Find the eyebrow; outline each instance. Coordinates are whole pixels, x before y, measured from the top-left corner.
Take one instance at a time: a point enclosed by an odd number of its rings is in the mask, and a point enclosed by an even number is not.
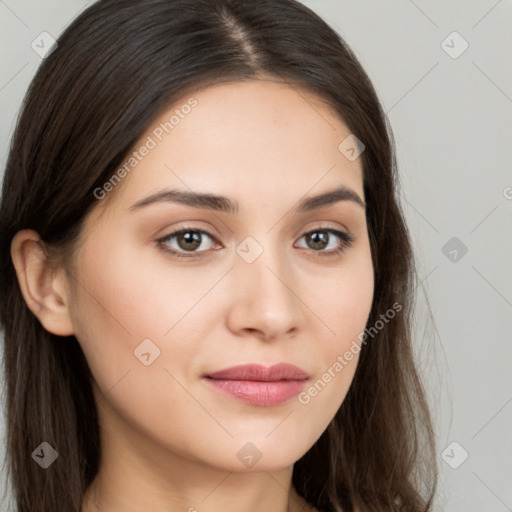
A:
[[[227,197],[206,193],[179,190],[175,189],[171,189],[155,193],[139,201],[130,207],[130,210],[136,210],[146,206],[161,203],[175,203],[184,204],[191,207],[208,210],[231,214],[236,214],[239,210],[239,206],[238,202]],[[351,189],[344,186],[341,186],[335,189],[313,196],[304,199],[296,206],[292,210],[296,213],[303,213],[329,206],[341,201],[349,201],[357,204],[365,209],[365,204],[356,192]]]

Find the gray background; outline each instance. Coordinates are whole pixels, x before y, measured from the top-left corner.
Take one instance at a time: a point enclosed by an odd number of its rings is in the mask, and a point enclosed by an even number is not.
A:
[[[441,478],[436,509],[454,512],[503,512],[512,510],[512,382],[510,369],[512,360],[512,177],[511,167],[512,137],[512,6],[511,0],[452,1],[310,0],[303,2],[315,10],[345,38],[371,77],[393,128],[402,183],[402,201],[415,246],[420,279],[415,340],[418,356],[424,365],[437,432]],[[0,110],[0,167],[3,173],[10,136],[24,93],[41,60],[30,44],[43,30],[57,38],[65,26],[90,2],[75,0],[0,0]],[[469,48],[458,56],[466,40]],[[428,303],[434,318],[430,321]]]

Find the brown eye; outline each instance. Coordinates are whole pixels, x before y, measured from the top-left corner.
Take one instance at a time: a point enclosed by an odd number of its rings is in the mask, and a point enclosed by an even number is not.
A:
[[[318,253],[323,256],[334,256],[339,254],[347,248],[351,246],[354,239],[349,233],[329,228],[320,228],[304,234],[302,238],[306,240],[306,248]]]
[[[158,240],[159,245],[167,252],[179,257],[192,257],[199,253],[206,252],[214,245],[215,238],[205,230],[188,228],[175,231]],[[200,248],[202,250],[196,250]]]
[[[316,232],[309,233],[305,235],[307,242],[311,248],[317,250],[317,249],[321,250],[325,248],[328,244],[329,240],[329,234],[325,231],[314,231]]]
[[[187,251],[193,251],[198,248],[201,244],[202,240],[202,236],[197,232],[189,231],[185,231],[187,232],[182,232],[176,235],[177,244],[183,249]]]

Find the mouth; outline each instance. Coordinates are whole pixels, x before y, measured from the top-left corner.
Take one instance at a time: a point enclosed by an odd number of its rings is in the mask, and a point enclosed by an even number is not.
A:
[[[253,405],[266,406],[274,406],[286,402],[300,393],[309,377],[307,372],[293,365],[282,363],[270,367],[254,364],[237,366],[202,376],[205,383],[214,389],[224,394]]]

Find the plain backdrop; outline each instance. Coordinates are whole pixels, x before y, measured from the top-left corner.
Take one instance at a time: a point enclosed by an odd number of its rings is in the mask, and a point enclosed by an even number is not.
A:
[[[504,512],[512,510],[512,226],[512,4],[510,0],[451,1],[413,0],[310,0],[303,2],[323,17],[348,42],[371,78],[390,121],[395,138],[402,188],[402,203],[414,242],[420,278],[415,344],[425,374],[436,425],[441,476],[436,510],[455,512]],[[4,171],[9,141],[24,94],[42,59],[30,46],[45,31],[55,38],[89,2],[78,0],[0,0],[0,175]],[[434,322],[429,320],[427,304],[431,309]],[[4,438],[4,425],[2,421],[0,435]]]

